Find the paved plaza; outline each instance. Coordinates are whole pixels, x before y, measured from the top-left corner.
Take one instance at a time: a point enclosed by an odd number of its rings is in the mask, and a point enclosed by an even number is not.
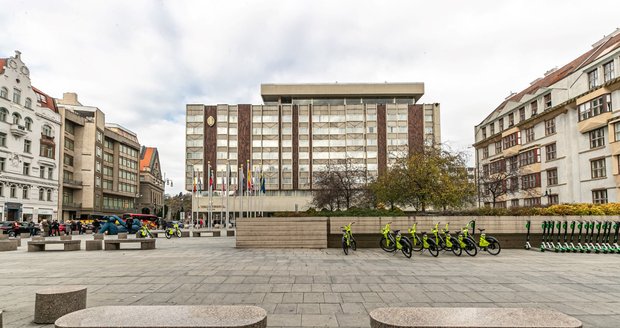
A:
[[[54,327],[32,324],[35,290],[48,285],[88,285],[88,307],[104,305],[195,304],[248,304],[260,306],[268,311],[268,327],[369,327],[368,312],[375,308],[389,306],[480,307],[531,307],[555,309],[582,320],[585,327],[619,327],[620,320],[620,255],[568,254],[543,253],[521,250],[504,250],[496,257],[480,253],[475,259],[465,256],[458,258],[446,252],[434,259],[426,254],[407,259],[400,254],[389,254],[377,249],[361,249],[345,257],[341,249],[306,250],[302,249],[235,249],[235,238],[203,238],[157,239],[157,250],[85,251],[27,253],[25,241],[18,251],[0,253],[0,309],[4,310],[4,327]]]

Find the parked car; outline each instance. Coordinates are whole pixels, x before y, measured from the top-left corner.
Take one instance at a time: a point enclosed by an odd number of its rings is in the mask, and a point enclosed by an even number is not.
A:
[[[6,221],[4,222],[0,222],[0,229],[3,234],[8,234],[13,237],[21,233],[31,233],[27,223],[12,221]],[[40,228],[35,224],[35,234],[39,234]]]

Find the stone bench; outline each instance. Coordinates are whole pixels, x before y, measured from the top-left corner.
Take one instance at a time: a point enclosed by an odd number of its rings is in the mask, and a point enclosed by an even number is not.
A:
[[[370,320],[371,328],[387,328],[448,327],[452,328],[471,327],[497,327],[518,328],[522,327],[555,328],[579,328],[583,326],[579,320],[554,310],[527,308],[431,308],[397,307],[395,308],[379,308],[370,312]]]
[[[26,239],[24,238],[28,238],[31,237],[30,233],[20,233],[20,237]]]
[[[101,240],[86,240],[85,243],[85,249],[86,251],[97,250],[102,250],[103,248],[103,241]]]
[[[10,238],[7,240],[12,241],[16,243],[18,247],[21,247],[22,244],[21,239],[20,237],[16,237],[14,238]]]
[[[234,237],[235,235],[235,230],[226,230],[226,233],[227,237]]]
[[[64,251],[77,251],[81,249],[81,240],[44,240],[42,241],[32,241],[28,242],[28,252],[45,251],[46,245],[55,244],[64,244]]]
[[[263,328],[267,327],[267,314],[264,309],[254,306],[207,305],[143,306],[107,306],[93,307],[64,315],[55,322],[55,327],[62,328],[95,327],[102,328],[145,327],[181,327],[185,328],[198,327],[204,328],[209,327],[226,327]]]
[[[7,234],[3,234],[5,233],[0,232],[0,240],[7,240],[9,239],[9,235]]]
[[[17,240],[0,240],[0,251],[12,251],[17,250],[18,246]]]
[[[222,234],[221,233],[219,230],[194,230],[192,233],[193,237],[200,237],[205,236],[218,237]]]
[[[119,239],[113,240],[107,239],[109,240],[104,240],[104,250],[120,250],[120,245],[124,243],[140,243],[140,249],[144,250],[151,249],[155,249],[155,245],[156,239]]]
[[[34,322],[40,324],[49,323],[53,323],[59,318],[66,314],[87,308],[86,307],[87,295],[87,288],[83,286],[56,286],[36,291],[35,305]]]
[[[154,238],[163,237],[165,237],[165,231],[163,230],[151,230],[151,232]],[[181,230],[181,237],[190,237],[190,231],[188,230]],[[175,237],[176,239],[176,236],[172,236]]]

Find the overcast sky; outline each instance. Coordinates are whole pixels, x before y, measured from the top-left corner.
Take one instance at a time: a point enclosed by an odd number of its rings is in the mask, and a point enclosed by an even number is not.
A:
[[[560,0],[554,1],[335,1],[125,1],[32,1],[0,0],[0,57],[12,56],[16,49],[22,51],[22,58],[30,68],[33,84],[54,97],[62,97],[63,92],[77,92],[82,104],[96,106],[106,113],[106,121],[120,124],[137,133],[141,144],[158,147],[163,170],[175,183],[165,191],[177,193],[183,189],[185,104],[190,103],[261,103],[260,83],[349,82],[424,82],[426,91],[420,102],[441,104],[442,141],[461,151],[473,143],[473,128],[513,91],[520,91],[551,68],[563,65],[590,49],[591,45],[620,26],[618,0],[589,2]]]

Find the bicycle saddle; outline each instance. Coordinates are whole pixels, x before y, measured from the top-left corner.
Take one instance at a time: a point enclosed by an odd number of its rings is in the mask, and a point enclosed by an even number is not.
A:
[[[481,228],[477,229],[481,232],[485,231],[485,229],[479,229]]]
[[[393,230],[394,235],[395,234],[397,234],[401,231],[399,230]]]

